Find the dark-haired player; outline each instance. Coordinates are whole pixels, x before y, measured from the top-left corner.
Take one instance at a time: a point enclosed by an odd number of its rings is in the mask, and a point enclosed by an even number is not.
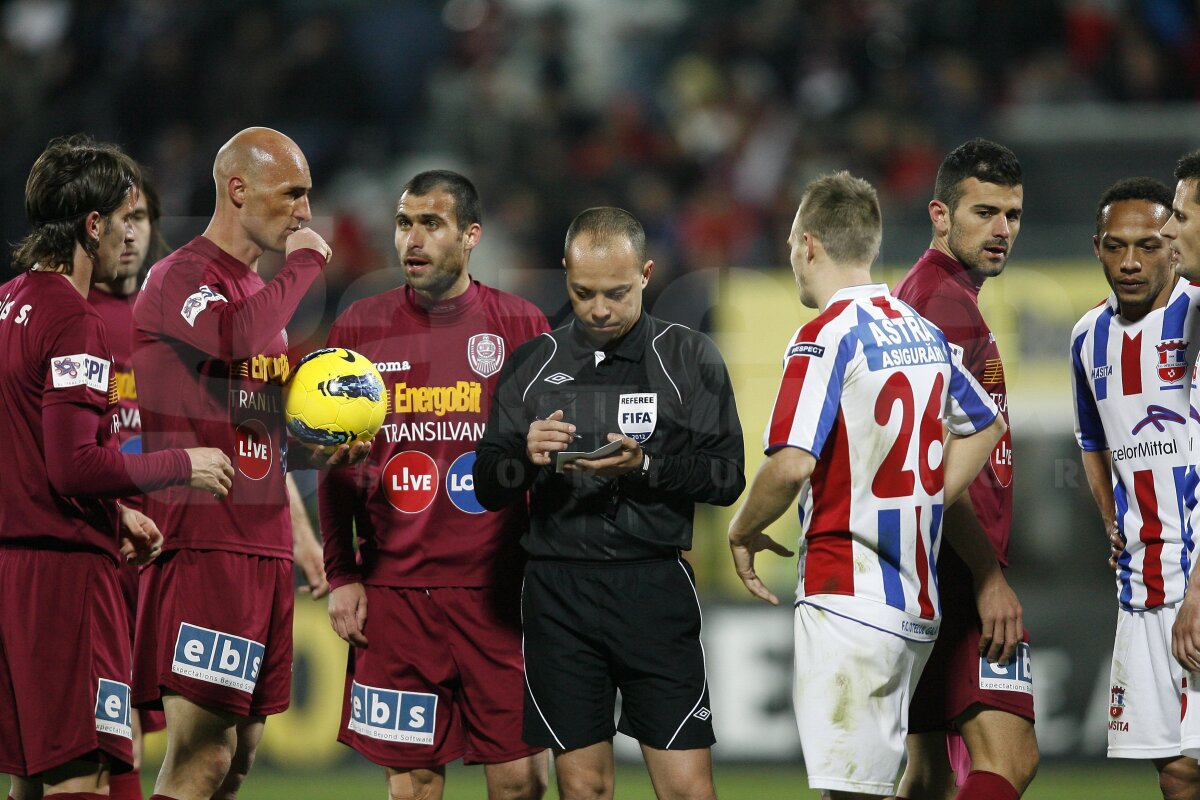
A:
[[[963,782],[958,798],[1018,798],[1033,778],[1039,761],[1035,732],[1029,649],[1020,605],[1004,577],[1012,514],[1012,433],[1006,433],[966,495],[947,509],[943,525],[946,541],[937,566],[944,617],[938,640],[913,697],[909,718],[908,765],[898,795],[909,800],[944,797],[953,786],[948,747]],[[895,289],[896,296],[939,327],[962,352],[962,363],[989,393],[1008,421],[1004,368],[995,339],[978,308],[978,294],[986,280],[1002,274],[1021,224],[1023,194],[1021,165],[1010,149],[986,140],[973,138],[948,154],[940,167],[929,211],[934,233],[930,247]],[[969,753],[969,769],[962,747]]]
[[[1093,246],[1112,291],[1107,301],[1082,316],[1070,337],[1076,432],[1089,485],[1101,514],[1106,536],[1115,541],[1112,557],[1119,603],[1110,679],[1112,691],[1108,736],[1108,757],[1152,760],[1158,772],[1163,797],[1169,800],[1200,797],[1200,770],[1194,757],[1180,756],[1186,673],[1171,653],[1171,630],[1187,584],[1192,537],[1184,495],[1188,480],[1189,414],[1188,367],[1200,342],[1200,289],[1174,274],[1170,249],[1160,231],[1170,214],[1172,192],[1160,182],[1146,177],[1120,181],[1108,189],[1099,202]]]
[[[133,236],[126,244],[111,280],[96,283],[87,301],[104,320],[105,332],[112,354],[116,396],[115,412],[121,422],[117,441],[122,452],[141,453],[141,422],[131,361],[133,328],[133,306],[145,269],[167,253],[167,249],[158,225],[161,212],[158,196],[152,185],[143,176],[143,183],[130,220]],[[131,771],[113,776],[110,783],[110,796],[119,800],[141,800],[140,774],[143,734],[164,729],[165,721],[160,711],[138,710],[132,719],[134,763]],[[135,624],[139,567],[130,563],[121,572],[121,583],[129,614],[131,638]],[[140,494],[124,499],[124,505],[140,509],[142,505]]]
[[[522,742],[523,674],[519,606],[522,557],[518,541],[529,525],[524,507],[486,512],[474,495],[472,475],[475,443],[482,435],[500,372],[517,346],[549,329],[543,314],[529,302],[471,280],[467,263],[483,232],[478,194],[470,181],[457,173],[439,170],[419,173],[404,187],[395,213],[395,244],[408,284],[354,304],[333,324],[328,343],[357,351],[379,365],[388,391],[390,413],[365,465],[325,476],[319,493],[328,575],[333,588],[329,603],[330,623],[350,647],[340,739],[386,770],[390,798],[441,798],[447,762],[483,763],[490,797],[533,800],[544,793],[548,768],[544,753]]]
[[[149,456],[121,454],[116,442],[120,419],[113,411],[112,357],[101,318],[86,302],[94,283],[112,279],[131,240],[141,180],[137,165],[116,147],[79,136],[53,140],[35,162],[26,185],[26,210],[32,229],[13,254],[20,276],[0,287],[0,439],[6,445],[6,462],[0,476],[0,771],[13,776],[11,795],[16,800],[59,797],[96,798],[107,796],[110,773],[126,772],[132,764],[129,631],[119,580],[120,565],[127,560],[145,561],[157,555],[163,539],[156,525],[138,511],[122,507],[114,500],[146,489],[184,484],[214,496],[225,496],[233,473],[228,458],[214,448],[171,449]]]
[[[1170,215],[1160,231],[1169,244],[1177,274],[1194,283],[1200,281],[1200,151],[1193,151],[1180,159],[1175,170],[1176,186]],[[1172,630],[1172,652],[1177,661],[1188,671],[1185,704],[1195,709],[1200,702],[1200,590],[1196,585],[1199,580],[1193,563],[1186,592],[1179,606]],[[1184,756],[1200,759],[1200,714],[1188,714],[1183,723],[1181,752]],[[1194,425],[1198,420],[1196,411],[1200,406],[1200,383],[1194,370],[1192,376],[1190,409],[1193,446],[1188,460],[1194,469],[1197,460],[1196,443],[1200,438]],[[1190,515],[1190,530],[1195,531],[1200,523],[1200,504],[1195,504]]]

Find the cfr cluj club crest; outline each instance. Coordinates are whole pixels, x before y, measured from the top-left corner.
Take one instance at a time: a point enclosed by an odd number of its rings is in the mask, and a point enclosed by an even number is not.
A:
[[[1125,693],[1125,688],[1114,684],[1111,688],[1110,711],[1110,715],[1112,719],[1116,719],[1120,717],[1125,709],[1124,697]]]
[[[1186,373],[1187,366],[1186,359],[1187,344],[1182,340],[1176,339],[1161,342],[1156,348],[1158,355],[1157,371],[1161,381],[1168,383],[1175,383],[1182,379]]]
[[[467,352],[468,359],[471,369],[483,378],[488,378],[499,371],[503,364],[505,356],[505,343],[503,338],[498,335],[489,333],[482,333],[470,337],[468,341]]]

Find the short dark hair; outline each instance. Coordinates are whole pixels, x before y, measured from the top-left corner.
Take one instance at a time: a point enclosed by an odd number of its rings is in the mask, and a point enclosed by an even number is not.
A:
[[[1183,181],[1200,179],[1200,150],[1196,150],[1182,157],[1177,163],[1174,175],[1177,181]],[[1197,201],[1200,202],[1200,184],[1198,184]]]
[[[1104,211],[1111,205],[1118,202],[1132,200],[1141,200],[1150,202],[1163,206],[1169,213],[1173,199],[1173,193],[1165,184],[1156,179],[1148,177],[1134,177],[1120,180],[1108,188],[1101,197],[1096,212],[1096,234],[1101,233]]]
[[[934,199],[943,202],[953,213],[963,193],[961,184],[965,179],[973,177],[980,181],[1008,187],[1019,186],[1022,182],[1022,170],[1016,155],[1007,147],[982,138],[974,138],[960,145],[947,155],[939,168],[934,189]]]
[[[882,238],[882,223],[880,206],[876,190],[870,183],[845,171],[821,176],[807,186],[799,208],[799,233],[810,233],[820,241],[830,259],[836,263],[849,265],[872,264],[878,255]]]
[[[25,194],[26,215],[33,229],[16,247],[13,254],[14,270],[23,271],[35,266],[71,268],[75,245],[79,244],[94,262],[97,257],[97,246],[85,233],[85,219],[93,210],[106,218],[126,202],[129,192],[142,184],[139,166],[116,145],[98,142],[83,133],[51,140],[35,162],[27,180]]]
[[[429,170],[415,175],[405,186],[401,192],[423,197],[436,189],[443,189],[453,197],[455,215],[460,233],[466,230],[471,224],[482,224],[480,199],[476,188],[471,181],[461,174],[448,170]]]
[[[631,244],[639,261],[644,263],[646,259],[646,238],[643,226],[629,211],[615,207],[594,207],[581,212],[570,224],[565,238],[564,252],[568,251],[576,237],[584,233],[590,234],[594,240],[610,240],[616,238],[623,238]]]
[[[143,171],[143,179],[141,187],[141,192],[146,201],[147,213],[151,228],[149,247],[146,258],[139,276],[139,283],[141,283],[145,273],[155,263],[170,253],[171,249],[163,234],[160,222],[162,215],[161,201],[159,195],[152,182]]]

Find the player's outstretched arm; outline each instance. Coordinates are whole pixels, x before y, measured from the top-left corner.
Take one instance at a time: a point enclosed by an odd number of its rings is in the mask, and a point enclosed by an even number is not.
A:
[[[217,448],[170,449],[140,454],[124,453],[98,444],[96,434],[104,416],[95,406],[72,403],[56,403],[44,407],[42,420],[43,452],[48,477],[56,492],[67,497],[80,496],[122,498],[175,485],[189,485],[221,497],[227,495],[233,471],[229,458]]]
[[[1091,492],[1101,516],[1109,547],[1109,565],[1114,571],[1118,568],[1117,560],[1125,547],[1116,525],[1116,517],[1111,468],[1111,452],[1105,449],[1096,451],[1082,451],[1081,455],[1084,469]]]
[[[189,485],[193,488],[210,493],[219,499],[226,497],[231,489],[234,471],[230,460],[226,454],[218,448],[203,447],[185,449],[191,466]]]
[[[765,550],[790,558],[794,553],[765,534],[764,529],[782,515],[795,500],[804,482],[808,480],[816,466],[816,459],[807,451],[793,447],[783,447],[768,455],[755,476],[746,499],[733,518],[728,534],[732,557],[736,571],[751,594],[774,605],[780,604],[778,598],[768,589],[754,571],[755,553]]]

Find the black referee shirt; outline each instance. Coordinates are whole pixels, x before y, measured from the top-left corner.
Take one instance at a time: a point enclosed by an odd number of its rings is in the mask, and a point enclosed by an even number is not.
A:
[[[743,440],[732,388],[723,359],[712,340],[681,325],[665,322],[643,313],[629,332],[609,350],[595,350],[574,321],[521,345],[502,369],[485,435],[477,442],[474,482],[475,496],[486,508],[496,510],[530,493],[531,522],[522,544],[532,557],[594,561],[674,557],[678,549],[691,548],[694,504],[700,502],[728,506],[738,498],[745,486]],[[579,437],[571,449],[588,451],[606,443],[606,433],[617,432],[638,440],[651,459],[649,471],[635,470],[618,478],[556,473],[553,466],[535,467],[526,457],[526,436],[531,422],[561,409]]]

